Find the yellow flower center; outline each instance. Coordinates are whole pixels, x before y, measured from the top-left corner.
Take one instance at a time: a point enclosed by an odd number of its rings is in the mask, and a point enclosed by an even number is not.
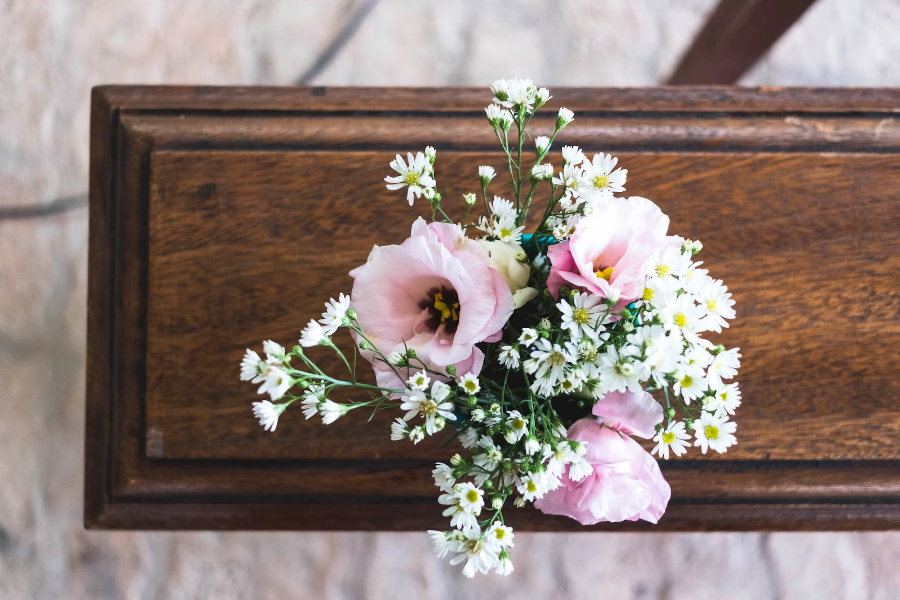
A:
[[[714,440],[718,438],[719,432],[718,428],[712,425],[707,425],[704,429],[704,433],[707,439]]]
[[[476,382],[472,380],[467,380],[464,385],[465,389],[471,393],[474,393],[476,389]]]
[[[495,532],[495,536],[499,541],[499,539],[503,539],[505,536],[505,531],[502,529],[497,529]]]
[[[562,382],[561,386],[564,390],[568,391],[568,390],[572,389],[573,385],[570,381],[567,380]]]
[[[420,177],[418,173],[414,172],[408,172],[404,177],[404,181],[408,186],[418,185]]]
[[[658,277],[663,277],[669,274],[669,268],[667,265],[661,264],[654,269]]]
[[[642,295],[642,299],[649,302],[653,300],[654,293],[652,289],[650,288],[645,288]]]
[[[689,387],[691,386],[693,382],[692,378],[688,375],[685,375],[681,381],[681,383],[680,381],[682,387]]]
[[[613,271],[613,266],[605,269],[598,269],[595,273],[596,277],[602,279],[609,281],[611,278]]]
[[[477,501],[478,499],[478,493],[474,490],[469,490],[466,495],[466,499],[470,502],[473,503]]]
[[[671,432],[665,432],[662,436],[662,441],[667,445],[672,443],[675,439],[675,434]]]
[[[508,237],[512,235],[511,230],[510,230],[506,228],[502,228],[500,233],[502,238]]]
[[[459,321],[459,302],[454,302],[451,307],[445,303],[441,292],[436,292],[434,296],[434,308],[441,312],[441,322],[443,322],[450,318],[454,321]]]
[[[419,410],[423,415],[425,417],[433,417],[437,412],[437,405],[430,399],[426,399],[419,403]]]
[[[555,351],[550,353],[546,360],[547,364],[553,367],[560,367],[564,365],[566,361],[565,356],[561,353]]]
[[[674,318],[674,321],[677,326],[681,327],[685,326],[686,322],[686,318],[684,314],[676,314]]]
[[[532,492],[536,492],[537,488],[533,481],[529,480],[526,486],[528,491],[534,493]]]
[[[572,320],[579,325],[583,325],[588,323],[590,315],[587,309],[579,307],[573,310]]]
[[[482,543],[480,539],[476,539],[467,541],[465,546],[467,553],[474,555],[480,553],[483,547]]]
[[[721,392],[719,395],[720,398],[723,402],[727,401],[727,392]]]
[[[513,429],[520,430],[521,430],[525,428],[525,422],[522,418],[518,417],[517,417],[513,419],[512,424]]]
[[[708,310],[713,311],[716,309],[717,304],[715,300],[707,300],[706,303]]]
[[[609,183],[608,177],[604,175],[597,175],[593,181],[593,186],[598,189],[601,189],[607,187]]]

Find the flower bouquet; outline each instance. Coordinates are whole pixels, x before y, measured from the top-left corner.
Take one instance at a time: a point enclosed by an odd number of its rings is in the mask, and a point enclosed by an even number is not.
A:
[[[419,198],[430,204],[431,222],[419,217],[402,243],[373,248],[366,263],[352,270],[352,293],[330,300],[320,320],[311,320],[290,352],[271,340],[263,343],[265,358],[248,349],[241,365],[241,378],[261,385],[258,391],[271,397],[252,406],[263,427],[274,430],[282,413],[296,401],[307,419],[318,416],[328,425],[354,409],[400,409],[390,439],[415,443],[438,433],[448,435],[467,451],[437,465],[432,474],[451,530],[429,532],[439,558],[453,552],[452,564],[464,563],[463,574],[512,572],[513,531],[504,520],[504,507],[532,503],[544,513],[570,516],[583,524],[642,519],[656,523],[666,509],[671,492],[655,460],[632,437],[651,438],[661,459],[683,455],[692,441],[702,451],[724,452],[735,443],[735,424],[729,420],[741,400],[735,377],[741,354],[706,341],[701,334],[720,331],[735,314],[730,293],[693,259],[703,245],[668,234],[669,219],[652,201],[639,197],[621,198],[627,174],[610,155],[587,156],[576,146],[563,146],[561,171],[545,160],[557,136],[574,118],[571,110],[560,108],[550,134],[530,138],[527,127],[551,94],[528,80],[496,80],[485,116],[500,145],[511,181],[493,196],[494,167],[480,166],[476,191],[461,190],[458,222],[448,216],[435,180],[435,149],[391,161],[387,189],[405,191],[410,206]],[[314,347],[338,355],[348,374],[325,373],[307,352]],[[358,354],[374,369],[374,384],[359,381],[356,370]],[[352,353],[341,350],[331,338],[343,327],[353,339]],[[341,397],[350,387],[368,393],[368,400],[352,402]],[[537,197],[545,197],[536,214],[531,211]]]

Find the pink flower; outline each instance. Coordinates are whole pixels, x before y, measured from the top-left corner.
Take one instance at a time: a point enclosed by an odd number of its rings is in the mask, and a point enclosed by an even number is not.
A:
[[[652,201],[640,197],[610,198],[596,212],[581,219],[577,224],[575,232],[568,241],[550,246],[548,254],[552,264],[547,286],[553,296],[558,297],[560,285],[567,285],[604,297],[615,297],[618,291],[622,307],[643,295],[645,281],[644,264],[654,251],[665,244],[669,219]]]
[[[362,331],[384,356],[412,348],[429,369],[445,372],[445,366],[454,365],[459,375],[481,372],[484,356],[476,344],[486,341],[496,341],[513,310],[512,294],[502,276],[490,266],[489,252],[483,245],[467,239],[459,226],[441,223],[428,224],[420,217],[412,226],[411,237],[401,244],[373,248],[366,263],[349,273],[355,279],[351,294]],[[363,354],[373,365],[379,385],[403,390],[403,384],[390,367],[369,351]]]
[[[563,474],[560,487],[546,494],[534,504],[545,513],[569,516],[584,525],[642,519],[655,524],[663,514],[671,495],[670,487],[663,477],[655,459],[628,435],[650,438],[654,433],[654,427],[663,417],[662,407],[647,392],[610,392],[598,401],[592,412],[599,417],[582,419],[571,425],[567,438],[588,443],[585,459],[593,468],[593,472],[578,482],[571,481],[567,473]]]

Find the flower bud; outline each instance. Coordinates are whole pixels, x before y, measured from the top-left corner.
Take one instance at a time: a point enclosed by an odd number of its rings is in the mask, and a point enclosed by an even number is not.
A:
[[[454,365],[448,365],[445,367],[445,371],[446,371],[448,375],[456,377],[455,376],[458,374]]]
[[[559,109],[557,118],[556,123],[556,129],[559,130],[563,128],[573,121],[574,117],[574,113],[570,110],[564,107]]]
[[[415,358],[417,357],[416,352],[413,348],[407,348],[406,355],[410,358]]]
[[[480,166],[478,170],[480,182],[482,188],[486,188],[490,182],[496,175],[494,168],[489,166]]]
[[[529,435],[525,440],[524,449],[525,453],[531,455],[536,454],[540,449],[540,444],[537,439],[533,436]]]
[[[545,136],[538,136],[535,140],[535,153],[537,157],[542,158],[548,152],[551,145],[551,141],[549,137]]]
[[[465,205],[470,207],[475,205],[477,201],[477,196],[473,193],[467,193],[463,195]]]
[[[436,156],[436,149],[430,146],[427,146],[425,149],[424,154],[428,159],[431,164],[434,164]]]
[[[521,508],[525,506],[526,502],[524,498],[525,497],[519,496],[514,501],[514,505],[519,508]]]
[[[467,398],[467,402],[469,406],[476,406],[478,402],[478,400],[476,396],[468,396]]]
[[[463,460],[462,456],[460,454],[456,453],[451,457],[450,462],[452,466],[458,466],[462,464]]]
[[[484,421],[486,415],[482,408],[476,408],[471,412],[470,417],[472,421],[476,422],[480,422]]]
[[[493,414],[499,414],[501,410],[500,404],[496,403],[492,403],[489,408],[489,411]]]
[[[551,97],[549,90],[546,88],[539,88],[535,94],[535,108],[539,108],[548,102]]]

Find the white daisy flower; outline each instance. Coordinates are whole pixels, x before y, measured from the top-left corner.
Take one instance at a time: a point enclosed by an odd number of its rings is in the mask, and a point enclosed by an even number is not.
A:
[[[262,384],[258,390],[258,394],[262,394],[268,392],[272,400],[277,400],[291,387],[292,383],[290,376],[285,373],[282,369],[274,366],[270,366],[267,372]]]
[[[729,326],[726,320],[735,318],[735,312],[733,308],[734,302],[731,298],[731,294],[727,292],[727,287],[719,280],[712,280],[696,295],[699,302],[706,312],[703,322],[706,330],[720,333],[722,328]]]
[[[619,193],[625,191],[624,185],[627,177],[627,170],[615,168],[618,159],[609,155],[601,153],[594,156],[592,161],[585,158],[582,163],[583,179],[582,192],[595,201],[612,197],[614,193]]]
[[[491,213],[499,219],[510,218],[515,219],[517,216],[517,211],[513,202],[495,195],[493,200],[490,204]]]
[[[501,107],[495,104],[491,104],[485,108],[485,111],[487,119],[493,127],[498,127],[504,119],[504,114],[508,115],[508,111]]]
[[[520,478],[520,482],[517,487],[518,491],[526,501],[533,501],[542,497],[548,490],[546,479],[534,473],[528,473]]]
[[[489,235],[503,242],[512,243],[518,243],[521,238],[521,234],[525,226],[517,226],[515,220],[515,216],[508,216],[494,220],[492,225],[488,231]]]
[[[508,369],[518,369],[520,358],[519,350],[514,346],[508,345],[501,346],[501,351],[498,358],[499,362],[504,365]]]
[[[534,139],[535,147],[535,153],[537,157],[541,158],[545,156],[549,150],[551,145],[551,141],[549,137],[545,136],[539,136]]]
[[[436,467],[432,472],[435,483],[436,486],[446,493],[451,493],[455,484],[455,479],[452,467],[443,463],[436,463]]]
[[[579,196],[579,188],[583,173],[581,167],[575,164],[568,163],[564,165],[562,172],[552,179],[551,182],[553,185],[565,187],[565,193],[569,196]]]
[[[688,444],[684,443],[690,439],[689,435],[685,430],[684,422],[674,422],[657,432],[653,439],[657,444],[652,452],[656,454],[665,460],[669,460],[669,453],[670,449],[677,456],[682,456],[686,451]]]
[[[480,528],[476,525],[463,529],[464,540],[459,543],[458,548],[462,553],[451,559],[450,564],[455,565],[465,562],[462,573],[467,577],[472,578],[477,573],[487,573],[498,564],[498,553],[495,546],[484,541]]]
[[[556,121],[556,129],[558,130],[563,128],[574,120],[574,113],[569,109],[563,107],[559,109]]]
[[[480,389],[480,384],[477,376],[472,373],[468,373],[459,378],[458,386],[465,391],[466,394],[471,395],[477,394]]]
[[[529,347],[538,340],[540,336],[536,330],[531,328],[524,328],[518,339],[519,343],[527,347]]]
[[[267,362],[274,365],[279,365],[283,363],[285,356],[285,350],[282,346],[271,340],[267,340],[263,342],[263,349],[267,356]]]
[[[484,491],[471,483],[466,482],[454,486],[454,491],[457,498],[457,504],[463,510],[471,514],[479,515],[484,504]]]
[[[578,341],[585,335],[595,341],[599,340],[599,334],[605,331],[604,323],[608,322],[608,308],[602,301],[601,297],[586,293],[574,293],[571,304],[563,300],[556,305],[562,314],[561,328],[569,330],[572,341]]]
[[[434,188],[436,184],[429,171],[431,166],[430,160],[421,151],[414,156],[408,152],[408,165],[398,153],[395,160],[390,163],[391,168],[399,175],[386,177],[384,181],[388,182],[387,189],[395,190],[407,187],[407,199],[411,207],[414,203],[414,199],[420,197],[426,188]]]
[[[481,436],[478,442],[478,446],[483,450],[474,456],[473,463],[483,471],[475,474],[476,484],[481,485],[497,468],[503,460],[503,454],[499,447],[487,436]]]
[[[547,88],[539,88],[535,94],[535,101],[539,107],[547,103],[552,96]]]
[[[737,382],[721,386],[703,408],[717,413],[724,412],[729,415],[733,415],[736,409],[741,403],[741,393]]]
[[[510,548],[514,547],[514,537],[513,528],[503,525],[500,521],[495,521],[485,533],[485,540],[501,548]]]
[[[322,417],[323,423],[327,425],[332,423],[342,416],[348,411],[348,407],[342,404],[336,403],[330,400],[325,400],[319,407],[319,411]]]
[[[508,411],[508,417],[506,421],[507,428],[504,433],[504,437],[509,444],[513,444],[519,441],[528,431],[528,421],[518,410]]]
[[[707,284],[713,280],[708,274],[708,270],[696,268],[704,263],[700,262],[692,263],[688,269],[680,278],[680,282],[684,290],[695,295],[699,294]]]
[[[619,350],[610,344],[605,352],[598,357],[597,372],[600,379],[602,391],[618,391],[623,392],[627,390],[634,392],[641,392],[641,380],[646,368],[640,361],[636,361],[633,357],[626,353],[626,346]]]
[[[410,388],[414,390],[424,391],[428,389],[431,381],[424,369],[411,376],[407,381]]]
[[[514,570],[513,564],[509,557],[508,553],[504,550],[501,550],[495,570],[495,574],[503,576],[509,576]]]
[[[562,146],[562,157],[564,164],[579,165],[585,160],[585,156],[578,146]]]
[[[399,441],[407,438],[409,430],[407,423],[402,418],[396,418],[394,422],[391,425],[391,441]]]
[[[263,381],[269,369],[269,365],[259,357],[259,355],[254,351],[247,349],[241,363],[241,371],[240,380],[249,381],[256,383]]]
[[[390,364],[394,366],[400,366],[404,365],[406,361],[406,356],[399,352],[395,351],[388,354],[387,360]]]
[[[666,329],[683,334],[693,334],[702,328],[701,320],[705,314],[704,309],[696,304],[692,296],[686,293],[673,298],[658,312]],[[691,340],[694,336],[687,335],[687,339]]]
[[[313,385],[308,388],[301,403],[302,410],[307,420],[319,413],[319,408],[321,404],[326,398],[325,389],[325,385]]]
[[[433,435],[436,431],[440,430],[438,418],[455,421],[456,417],[453,413],[453,401],[444,401],[450,394],[448,386],[442,382],[436,381],[432,387],[432,397],[427,397],[421,390],[412,390],[404,396],[400,408],[408,411],[404,417],[404,421],[409,421],[420,413],[425,420],[425,429],[428,435]]]
[[[719,453],[725,453],[729,447],[737,443],[734,433],[736,429],[736,424],[727,420],[727,416],[721,415],[715,415],[704,411],[700,418],[694,422],[695,440],[694,446],[700,446],[702,454],[706,454],[708,447]]]
[[[723,380],[727,379],[731,379],[737,374],[737,370],[740,366],[740,357],[739,348],[733,348],[733,349],[722,352],[715,356],[707,371],[707,380],[710,388],[715,390],[723,387]]]
[[[425,425],[421,425],[410,428],[408,434],[408,438],[415,444],[417,444],[425,438],[426,434]]]
[[[581,456],[577,456],[569,465],[569,478],[573,481],[577,482],[582,480],[593,472],[593,466],[589,463]]]
[[[274,404],[268,401],[252,403],[254,416],[259,419],[261,425],[268,431],[273,431],[276,429],[279,417],[284,411],[287,405],[285,404]]]
[[[682,276],[688,271],[691,264],[690,253],[681,254],[679,247],[668,246],[661,251],[657,249],[650,257],[645,265],[645,269],[649,277],[662,287],[671,290],[677,289],[679,283],[678,278]]]
[[[534,179],[540,181],[547,181],[552,180],[554,172],[553,164],[548,163],[544,163],[542,164],[535,164],[532,169],[531,174]]]
[[[673,389],[674,393],[681,396],[687,405],[692,401],[704,395],[707,389],[707,383],[703,375],[702,369],[694,365],[683,365],[675,375],[676,380]]]
[[[578,458],[580,458],[567,440],[563,440],[557,446],[555,450],[548,444],[544,450],[543,462],[548,472],[559,477],[565,470],[566,466]]]
[[[467,428],[459,435],[458,439],[463,447],[469,449],[473,447],[477,443],[479,435],[475,429],[471,428]]]
[[[478,171],[480,182],[482,188],[486,188],[490,182],[496,175],[494,168],[489,166],[479,166]]]
[[[558,344],[554,344],[542,337],[535,343],[535,347],[531,354],[531,360],[524,365],[530,373],[535,375],[537,381],[532,384],[533,391],[536,386],[544,390],[554,387],[565,378],[565,367],[567,363],[575,363],[576,359],[569,348],[564,348]]]
[[[445,557],[450,550],[457,552],[461,551],[461,546],[460,541],[457,537],[458,532],[448,532],[429,530],[428,531],[432,547],[438,559]]]
[[[331,336],[341,327],[346,314],[350,307],[350,297],[340,292],[338,301],[331,297],[330,302],[326,303],[326,310],[322,315],[323,318],[319,320],[323,327],[326,335]]]
[[[301,332],[301,336],[299,342],[302,347],[310,347],[322,344],[328,337],[321,324],[311,319],[305,329]]]
[[[526,437],[523,447],[525,454],[530,456],[535,454],[539,452],[541,448],[541,445],[535,437],[531,435]]]

